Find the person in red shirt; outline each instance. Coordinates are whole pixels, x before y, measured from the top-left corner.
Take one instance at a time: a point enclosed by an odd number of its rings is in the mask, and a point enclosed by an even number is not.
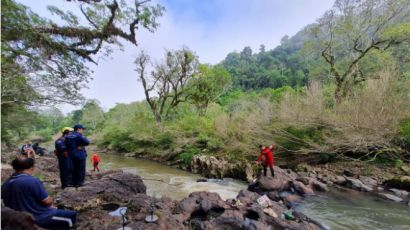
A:
[[[91,161],[93,165],[93,169],[94,173],[96,169],[99,173],[100,171],[98,165],[99,164],[101,160],[99,155],[97,153],[93,153],[92,158],[91,156]]]
[[[272,177],[274,177],[274,172],[273,167],[274,163],[273,152],[273,146],[272,144],[269,148],[265,146],[260,145],[261,152],[258,158],[257,163],[260,164],[262,160],[262,164],[264,172],[264,176],[267,176],[267,167],[269,167],[271,172]]]

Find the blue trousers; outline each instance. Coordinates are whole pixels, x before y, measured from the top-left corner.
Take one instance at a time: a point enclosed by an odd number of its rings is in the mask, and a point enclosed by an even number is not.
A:
[[[76,186],[82,186],[84,182],[85,178],[86,170],[86,157],[84,156],[78,156],[74,155],[73,157],[72,155],[73,173],[73,185]]]
[[[54,230],[61,230],[68,229],[73,227],[76,221],[77,212],[69,210],[65,210],[55,209],[51,214],[43,218],[36,220],[36,224],[42,228]]]
[[[70,157],[66,157],[61,154],[62,155],[58,155],[59,170],[60,174],[60,179],[62,188],[73,185],[72,177],[73,169],[72,160]]]

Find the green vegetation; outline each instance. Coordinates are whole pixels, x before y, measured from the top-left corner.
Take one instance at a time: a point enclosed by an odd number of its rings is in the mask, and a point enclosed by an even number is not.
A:
[[[337,0],[334,7],[314,24],[310,25],[292,37],[285,36],[278,47],[268,50],[262,45],[258,53],[254,53],[249,46],[238,52],[231,53],[218,65],[201,64],[194,52],[185,47],[180,50],[167,51],[163,62],[156,62],[142,52],[135,61],[136,75],[143,86],[146,100],[127,104],[119,104],[105,113],[96,101],[87,101],[82,108],[64,117],[60,113],[32,112],[26,106],[17,104],[5,111],[21,114],[36,114],[41,125],[33,127],[24,122],[19,128],[10,116],[1,114],[6,128],[1,134],[11,140],[18,132],[24,133],[33,132],[42,136],[50,135],[65,124],[82,123],[89,128],[88,132],[99,146],[121,152],[133,152],[173,161],[187,165],[196,154],[208,154],[225,157],[230,160],[247,161],[254,160],[260,144],[275,144],[280,161],[289,160],[303,162],[326,162],[339,159],[362,160],[370,162],[387,161],[395,165],[410,161],[410,43],[408,34],[410,30],[410,6],[408,0],[399,1],[365,0],[355,1]],[[155,17],[160,15],[160,8],[148,8],[154,16],[147,21],[151,29],[156,28]],[[27,77],[12,83],[27,86]]]
[[[2,130],[1,135],[2,141],[8,143],[25,137],[30,131],[37,129],[36,118],[37,112],[35,108],[39,106],[62,103],[81,104],[84,99],[78,92],[88,84],[90,71],[86,63],[96,63],[93,59],[109,55],[115,46],[121,46],[120,41],[122,39],[137,46],[136,33],[138,28],[143,28],[154,32],[158,25],[157,18],[162,15],[163,7],[145,2],[135,4],[130,2],[113,0],[101,1],[84,1],[78,5],[81,15],[52,6],[47,7],[49,11],[60,19],[53,21],[36,14],[24,5],[12,0],[2,0],[1,37],[1,102]],[[88,23],[79,24],[82,20]]]

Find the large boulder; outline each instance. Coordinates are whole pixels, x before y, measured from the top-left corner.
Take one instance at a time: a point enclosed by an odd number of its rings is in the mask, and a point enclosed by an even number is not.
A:
[[[77,188],[67,188],[56,197],[56,202],[57,206],[74,210],[79,211],[95,208],[102,205],[113,204],[121,205],[127,203],[130,198],[131,197],[139,193],[146,193],[146,188],[140,176],[132,174],[120,172],[116,172],[104,176],[100,179],[96,180],[87,181],[84,186]]]
[[[225,210],[228,206],[221,198],[218,193],[206,192],[194,192],[187,197],[183,199],[179,203],[176,208],[176,213],[187,217],[191,217],[198,215],[205,215],[212,210],[217,212]]]
[[[282,177],[275,175],[275,177],[262,177],[258,179],[258,185],[261,190],[266,191],[280,191],[285,190],[289,188],[289,184],[290,180],[282,178]]]

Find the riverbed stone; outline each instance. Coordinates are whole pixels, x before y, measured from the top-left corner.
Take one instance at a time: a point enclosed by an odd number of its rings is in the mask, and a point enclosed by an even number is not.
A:
[[[255,192],[250,191],[246,189],[242,189],[238,194],[236,198],[242,203],[245,204],[250,204],[256,202],[256,200],[261,196]]]
[[[395,195],[404,197],[409,195],[409,192],[408,192],[404,190],[395,189],[393,188],[394,189],[389,189],[389,191],[393,192]]]
[[[227,204],[222,200],[219,194],[210,192],[194,192],[187,197],[183,199],[179,203],[176,208],[176,213],[181,214],[188,216],[192,215],[193,212],[200,213],[208,213],[211,209],[218,210],[223,210],[228,208]]]
[[[349,178],[347,176],[345,185],[348,187],[356,190],[368,192],[369,192],[374,190],[370,187],[362,183],[359,179]]]
[[[329,190],[328,186],[325,184],[321,182],[314,179],[313,179],[309,181],[309,184],[311,184],[311,186],[314,190],[324,192],[328,192]]]
[[[297,192],[301,195],[304,196],[308,196],[315,195],[314,191],[309,187],[303,184],[302,182],[298,181],[292,181],[292,186],[295,190]]]
[[[342,176],[336,176],[333,178],[333,182],[338,185],[344,185],[346,182],[346,178]]]
[[[386,193],[378,193],[378,196],[382,198],[396,202],[400,202],[404,200],[403,199],[394,195]]]
[[[376,187],[378,184],[377,180],[376,180],[373,178],[366,176],[360,176],[359,179],[361,182],[367,186],[372,187]]]

